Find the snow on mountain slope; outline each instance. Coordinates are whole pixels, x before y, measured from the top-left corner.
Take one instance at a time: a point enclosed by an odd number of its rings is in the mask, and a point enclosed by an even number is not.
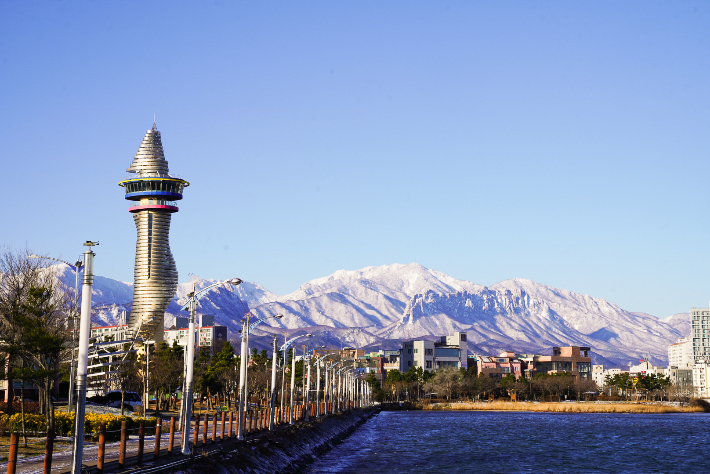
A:
[[[630,313],[604,300],[545,286],[526,280],[515,279],[505,281],[473,293],[466,292],[439,294],[431,291],[414,297],[407,306],[400,322],[375,332],[379,337],[412,338],[444,331],[466,331],[472,343],[489,345],[495,341],[499,347],[515,349],[522,343],[540,349],[551,346],[572,345],[591,346],[596,352],[607,358],[618,360],[632,360],[641,356],[650,356],[660,364],[667,359],[667,345],[680,335],[676,329],[650,316]]]
[[[681,333],[682,337],[686,337],[691,334],[690,313],[687,312],[683,313],[678,313],[668,317],[659,320],[677,329]]]
[[[324,341],[336,338],[349,345],[378,344],[421,337],[429,339],[456,331],[467,331],[471,347],[503,349],[543,353],[554,345],[589,345],[599,356],[624,364],[641,356],[651,356],[656,363],[665,363],[668,344],[689,333],[688,314],[683,313],[661,320],[646,314],[629,312],[603,299],[555,288],[524,279],[507,280],[488,287],[457,279],[415,263],[386,265],[353,271],[340,270],[328,276],[309,281],[289,295],[275,295],[256,283],[245,282],[237,287],[226,285],[211,290],[200,299],[198,313],[215,315],[218,323],[229,326],[231,338],[236,335],[243,315],[248,310],[259,317],[283,313],[283,320],[269,319],[259,327],[263,334],[316,327],[331,329]],[[133,285],[97,276],[94,288],[94,321],[114,324],[121,310],[130,309]],[[166,322],[169,326],[176,316],[187,316],[178,303],[192,290],[192,283],[181,283],[166,312]],[[74,288],[74,273],[62,264],[61,278],[66,285]],[[212,284],[217,280],[196,280],[197,290]]]
[[[257,306],[253,310],[262,316],[281,313],[286,316],[281,320],[269,320],[268,324],[291,328],[315,325],[329,325],[335,327],[351,327],[378,328],[398,321],[408,301],[416,294],[430,290],[445,293],[468,290],[473,292],[483,286],[462,280],[458,280],[440,272],[428,269],[416,263],[406,265],[398,264],[370,267],[355,271],[340,270],[329,276],[313,280],[304,284],[295,292],[277,298],[272,302]]]
[[[133,298],[133,284],[111,279],[101,276],[95,275],[92,290],[92,304],[116,303],[118,304],[131,303]],[[67,264],[61,264],[53,265],[52,268],[56,273],[58,279],[68,288],[73,290],[76,284],[75,273]],[[78,286],[79,292],[81,292],[83,272],[79,272],[79,277]]]
[[[297,291],[279,298],[279,301],[297,300],[325,294],[343,287],[348,287],[356,283],[364,284],[376,291],[380,291],[391,296],[398,296],[405,295],[407,299],[429,290],[445,293],[468,290],[474,290],[482,286],[466,281],[456,279],[436,270],[431,270],[416,263],[411,263],[406,265],[400,264],[385,265],[376,267],[372,266],[354,271],[339,270],[328,276],[312,280],[302,285]]]

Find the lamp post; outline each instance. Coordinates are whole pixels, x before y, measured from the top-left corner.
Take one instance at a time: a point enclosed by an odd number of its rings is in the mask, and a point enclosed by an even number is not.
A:
[[[183,400],[184,408],[184,419],[185,426],[183,431],[181,451],[183,455],[191,455],[190,442],[190,424],[193,393],[193,378],[195,343],[195,323],[197,302],[199,295],[206,293],[209,290],[220,285],[229,284],[236,286],[242,283],[242,279],[234,278],[223,282],[219,282],[197,291],[193,282],[193,291],[187,295],[188,299],[182,309],[189,309],[190,316],[188,328],[187,341],[187,353],[185,383],[185,391]]]
[[[319,396],[321,376],[321,362],[327,355],[327,354],[317,359],[315,363],[317,370],[316,396],[315,398],[316,402],[316,417],[319,417],[321,415],[320,410],[320,405]]]
[[[337,361],[339,362],[334,362],[326,368],[326,376],[324,392],[324,398],[325,404],[324,415],[328,415],[328,403],[331,402],[331,413],[334,413],[334,407],[333,403],[334,389],[335,367],[343,361]],[[330,373],[330,385],[329,382],[329,371]]]
[[[289,424],[294,424],[294,416],[293,412],[294,408],[294,402],[295,380],[295,370],[296,358],[297,352],[295,346],[292,349],[292,365],[291,370],[290,393],[290,401],[289,420]]]
[[[248,354],[248,335],[256,326],[267,319],[274,318],[282,319],[283,315],[278,314],[265,317],[258,320],[249,325],[249,317],[245,318],[242,322],[241,353],[240,362],[239,406],[238,416],[237,437],[238,440],[243,440],[244,411],[246,399],[247,362]],[[273,375],[274,368],[272,366],[272,379],[274,378]]]
[[[306,345],[304,344],[301,346],[303,351],[302,360],[302,400],[304,407],[304,411],[306,404],[306,383],[307,379],[306,366],[307,361],[306,360]]]
[[[338,370],[337,397],[337,406],[338,412],[341,412],[341,404],[343,389],[342,371],[347,369],[346,367],[342,367],[342,368]]]
[[[70,378],[70,384],[68,396],[67,411],[70,412],[73,406],[75,381],[75,351],[77,326],[76,322],[78,314],[78,310],[79,294],[78,289],[79,273],[82,269],[84,265],[80,257],[73,265],[63,260],[50,257],[34,255],[29,255],[28,258],[34,258],[52,260],[63,263],[72,268],[75,274],[75,297],[73,313],[71,317],[72,321],[72,338],[71,355]]]
[[[311,370],[311,366],[310,361],[313,355],[309,355],[308,358],[304,357],[304,363],[308,362],[308,366],[307,370],[305,392],[305,398],[304,402],[305,412],[305,421],[310,421],[310,411],[309,407],[310,399],[310,390]]]
[[[72,474],[80,474],[82,470],[85,408],[86,396],[86,382],[88,363],[88,354],[91,325],[91,294],[93,282],[93,259],[95,255],[92,251],[92,246],[98,246],[99,242],[86,241],[83,245],[89,248],[84,253],[84,269],[80,323],[80,327],[76,376],[77,406],[75,414],[75,426],[73,448]]]
[[[269,430],[272,431],[274,430],[275,418],[275,411],[276,389],[276,375],[277,345],[277,337],[275,334],[273,337],[272,362],[271,387],[270,410]]]
[[[293,393],[295,378],[295,347],[293,356],[291,374],[291,399],[289,419],[289,424],[293,424]],[[280,349],[282,351],[284,360],[284,375],[285,373],[285,368],[287,359],[286,352],[292,343],[296,340],[302,337],[312,337],[312,334],[308,333],[308,334],[296,336],[286,341]],[[285,378],[285,374],[282,378],[282,410],[284,401],[283,396],[283,382]]]

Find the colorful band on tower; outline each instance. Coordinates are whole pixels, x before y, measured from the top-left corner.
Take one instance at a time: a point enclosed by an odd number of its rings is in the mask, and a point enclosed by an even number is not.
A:
[[[170,176],[167,162],[164,156],[160,133],[154,123],[152,129],[147,131],[136,155],[127,171],[131,173],[135,173],[136,177],[120,181],[119,185],[125,188],[125,199],[130,200],[129,211],[133,214],[137,232],[134,278],[134,289],[133,304],[128,323],[134,333],[146,340],[153,340],[158,343],[163,340],[164,314],[170,300],[176,292],[178,281],[178,272],[169,245],[169,233],[171,214],[178,211],[176,201],[181,200],[184,188],[190,186],[188,182],[180,178]]]

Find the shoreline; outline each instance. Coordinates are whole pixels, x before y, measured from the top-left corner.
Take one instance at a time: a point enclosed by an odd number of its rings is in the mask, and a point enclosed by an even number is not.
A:
[[[684,406],[665,404],[661,402],[539,402],[521,401],[517,402],[503,401],[494,401],[492,402],[478,402],[417,404],[416,408],[421,410],[438,411],[515,411],[561,413],[619,413],[642,414],[691,413],[707,413],[706,408],[700,405],[692,406]]]

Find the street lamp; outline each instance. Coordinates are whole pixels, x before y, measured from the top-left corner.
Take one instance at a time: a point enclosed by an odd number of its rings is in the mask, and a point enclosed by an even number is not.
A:
[[[303,401],[305,414],[304,417],[304,421],[310,421],[310,411],[309,407],[310,401],[310,391],[311,369],[311,364],[310,362],[313,357],[312,353],[306,356],[306,345],[303,345],[304,351],[304,356],[303,358],[304,364],[308,363],[307,370],[307,375],[304,370],[304,396]],[[321,346],[321,348],[325,348],[325,346]]]
[[[312,357],[312,355],[305,356],[305,346],[304,348],[304,354],[303,363],[307,365],[307,373],[304,373],[305,382],[304,387],[303,406],[304,404],[304,420],[309,422],[310,418],[310,411],[309,407],[310,399],[310,389],[311,367],[310,361]]]
[[[321,415],[320,410],[320,403],[319,394],[320,390],[321,372],[321,361],[330,354],[327,354],[317,359],[315,363],[317,370],[316,396],[316,417],[319,417]],[[327,381],[326,384],[327,387]]]
[[[347,369],[347,367],[342,367],[342,368],[338,370],[337,375],[338,375],[337,392],[337,406],[338,412],[341,412],[341,402],[343,390],[343,382],[341,373],[342,371]]]
[[[273,335],[272,363],[271,386],[270,410],[269,429],[270,431],[274,431],[275,415],[276,385],[277,352],[277,336]]]
[[[294,390],[295,376],[295,347],[294,352],[292,360],[291,377],[291,399],[289,415],[289,424],[294,424],[293,419]],[[285,342],[283,346],[279,349],[282,351],[284,360],[284,374],[287,359],[286,352],[292,343],[296,340],[302,337],[312,337],[312,334],[308,333],[308,334],[296,336],[289,340]],[[283,381],[282,383],[282,395],[283,393]],[[282,396],[282,406],[283,404],[283,394]]]
[[[246,393],[247,365],[246,360],[248,357],[248,335],[257,325],[266,320],[272,318],[283,319],[283,314],[278,314],[276,315],[271,315],[260,319],[249,325],[248,318],[242,320],[242,324],[240,374],[239,397],[239,409],[238,416],[237,439],[239,440],[243,440],[244,408]]]
[[[183,431],[182,444],[182,454],[187,455],[191,454],[190,445],[190,424],[193,392],[193,378],[195,343],[195,325],[197,301],[200,295],[205,293],[209,290],[220,285],[229,284],[237,286],[243,282],[238,278],[234,278],[226,281],[213,284],[197,292],[193,282],[193,291],[187,295],[188,299],[181,309],[189,309],[190,315],[187,338],[187,352],[184,400],[183,398],[185,427]]]
[[[328,403],[331,402],[331,413],[335,412],[332,404],[332,400],[334,392],[334,379],[335,375],[334,368],[343,361],[337,361],[339,362],[334,362],[326,368],[326,372],[324,392],[324,403],[325,401],[324,415],[328,416]],[[329,386],[329,371],[331,381]]]
[[[92,250],[92,246],[98,246],[99,242],[86,241],[83,245],[89,248],[84,253],[83,261],[85,269],[83,278],[81,312],[80,317],[80,328],[76,377],[77,407],[75,413],[75,426],[73,448],[72,474],[80,474],[82,470],[85,409],[86,395],[86,380],[88,365],[88,354],[91,325],[91,302],[93,279],[93,259],[95,255]]]
[[[30,258],[44,259],[57,261],[65,264],[71,268],[75,274],[75,299],[72,317],[72,338],[71,355],[70,378],[70,383],[67,407],[67,413],[72,410],[74,398],[75,378],[75,356],[76,334],[77,325],[76,321],[78,314],[78,308],[79,294],[78,289],[79,273],[82,269],[84,264],[80,258],[73,265],[66,261],[50,257],[34,255],[35,254],[27,256]]]

